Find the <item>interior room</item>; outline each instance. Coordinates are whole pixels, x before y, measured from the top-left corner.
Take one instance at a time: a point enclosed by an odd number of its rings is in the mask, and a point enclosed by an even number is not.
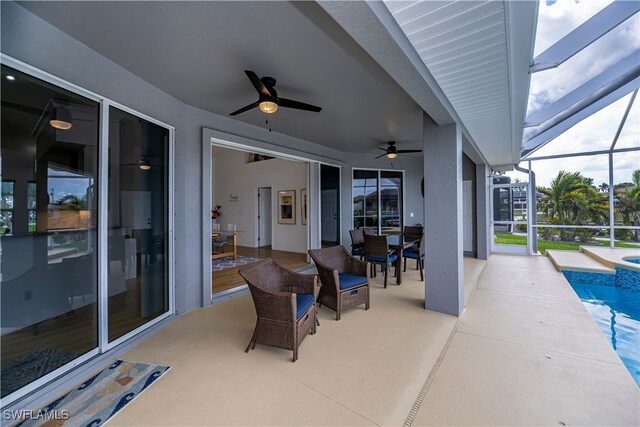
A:
[[[244,280],[237,273],[240,266],[253,263],[266,258],[272,258],[288,268],[297,269],[307,266],[308,233],[307,202],[308,163],[213,145],[212,151],[212,208],[211,212],[212,230],[212,295],[244,284]]]

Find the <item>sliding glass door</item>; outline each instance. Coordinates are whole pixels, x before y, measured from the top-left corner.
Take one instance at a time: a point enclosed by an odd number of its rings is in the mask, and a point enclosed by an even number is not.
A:
[[[172,204],[171,145],[173,130],[167,126],[39,72],[8,67],[3,59],[1,85],[2,106],[0,176],[1,185],[0,208],[1,396],[4,406],[94,356],[109,349],[170,314],[172,310],[171,226]]]
[[[114,107],[109,108],[109,170],[108,259],[109,267],[108,280],[109,341],[113,341],[149,321],[168,311],[168,226],[168,152],[169,130]]]
[[[1,394],[3,398],[36,381],[42,377],[98,347],[98,241],[97,236],[98,180],[99,103],[54,86],[13,69],[2,66],[1,157],[2,187],[2,212],[0,228],[1,349],[2,367]]]
[[[403,205],[403,172],[399,171],[371,170],[354,169],[352,190],[353,198],[353,228],[373,227],[378,233],[387,234],[398,233],[402,231],[403,223],[402,209]]]

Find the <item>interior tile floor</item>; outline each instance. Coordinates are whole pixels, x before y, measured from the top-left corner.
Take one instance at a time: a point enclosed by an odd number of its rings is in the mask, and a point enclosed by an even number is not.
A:
[[[121,357],[129,360],[170,365],[172,369],[109,422],[113,425],[403,425],[562,425],[630,425],[639,422],[638,388],[563,277],[545,257],[494,256],[487,262],[465,258],[465,313],[459,318],[424,310],[424,286],[417,271],[409,266],[402,285],[383,289],[381,274],[373,282],[370,311],[359,308],[348,310],[337,323],[332,310],[320,308],[318,333],[305,339],[297,362],[291,363],[291,352],[259,345],[251,353],[243,353],[254,327],[255,313],[249,294],[187,314]]]

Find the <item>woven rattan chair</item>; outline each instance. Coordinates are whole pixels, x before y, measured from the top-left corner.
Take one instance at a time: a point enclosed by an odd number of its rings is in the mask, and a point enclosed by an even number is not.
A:
[[[249,286],[257,314],[257,320],[254,332],[246,351],[254,349],[257,343],[292,350],[294,363],[298,357],[298,348],[306,336],[316,332],[316,309],[315,305],[319,289],[317,276],[300,274],[284,268],[268,257],[260,262],[239,268],[239,273],[246,281]]]
[[[397,260],[397,255],[389,251],[387,240],[387,236],[383,235],[379,236],[365,234],[365,242],[364,246],[365,256],[365,260],[371,263],[372,271],[372,275],[375,276],[375,265],[377,264],[382,266],[384,273],[384,288],[387,288],[387,280],[389,265]]]
[[[415,259],[417,269],[420,269],[421,281],[424,281],[424,271],[425,243],[424,233],[420,239],[420,241],[417,248],[413,247],[403,250],[402,255],[404,259],[404,271],[406,271],[407,259]]]
[[[349,231],[352,243],[351,246],[351,254],[355,256],[359,256],[361,260],[364,255],[364,229],[355,229]]]
[[[365,303],[365,310],[369,310],[370,302],[370,293],[367,275],[368,263],[354,257],[342,246],[332,247],[308,251],[316,266],[322,284],[318,299],[319,305],[324,305],[336,311],[336,320],[340,320],[342,311]]]

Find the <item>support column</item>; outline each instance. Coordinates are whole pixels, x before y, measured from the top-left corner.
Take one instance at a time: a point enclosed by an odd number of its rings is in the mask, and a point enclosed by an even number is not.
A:
[[[477,214],[476,218],[477,242],[477,258],[485,260],[488,259],[490,252],[490,213],[490,168],[485,164],[476,164],[476,186]]]
[[[423,138],[424,142],[423,155],[424,161],[425,195],[424,199],[426,252],[425,263],[425,308],[456,316],[460,315],[464,307],[463,239],[462,166],[462,141],[460,128],[455,124],[437,127],[425,114]]]

